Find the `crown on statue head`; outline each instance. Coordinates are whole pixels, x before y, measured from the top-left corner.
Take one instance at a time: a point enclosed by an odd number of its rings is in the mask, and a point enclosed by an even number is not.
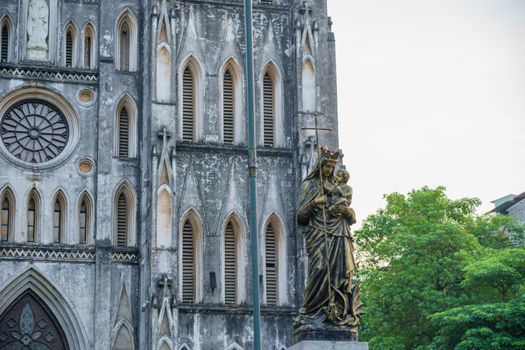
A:
[[[340,150],[336,151],[331,151],[325,146],[321,146],[320,151],[321,149],[321,154],[322,158],[332,161],[337,162],[343,157],[342,153]]]

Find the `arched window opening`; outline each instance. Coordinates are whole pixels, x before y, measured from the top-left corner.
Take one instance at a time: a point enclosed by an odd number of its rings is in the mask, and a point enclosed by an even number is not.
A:
[[[169,102],[171,95],[171,64],[170,53],[167,48],[164,46],[158,50],[157,57],[157,65],[156,88],[157,100],[160,102]]]
[[[2,201],[1,208],[0,233],[0,241],[4,242],[8,241],[10,232],[11,220],[11,209],[10,205],[9,200],[6,196]]]
[[[0,37],[1,35],[0,42],[0,62],[6,62],[9,60],[10,42],[10,26],[7,20],[4,20],[2,24],[1,23]]]
[[[235,104],[235,93],[234,80],[233,75],[229,67],[224,74],[223,83],[223,140],[225,144],[233,144],[235,139],[234,134],[234,126]]]
[[[162,190],[158,196],[157,203],[157,247],[167,248],[171,247],[172,243],[172,224],[173,210],[172,199],[170,193],[166,190]]]
[[[95,39],[94,30],[91,24],[88,24],[84,30],[83,49],[83,68],[90,69],[95,68]]]
[[[52,310],[31,288],[28,288],[11,303],[3,312],[0,316],[0,349],[45,349],[62,350],[74,348],[74,344],[69,344],[65,333]]]
[[[71,28],[69,28],[66,33],[65,48],[65,63],[66,67],[72,67],[73,65],[73,44],[74,38],[73,33]]]
[[[237,304],[237,297],[238,293],[237,288],[238,283],[237,279],[238,273],[238,247],[236,233],[231,219],[226,226],[224,237],[224,259],[225,301],[226,304]]]
[[[267,71],[264,76],[263,83],[263,134],[264,146],[270,147],[274,146],[275,140],[274,134],[275,118],[275,104],[274,83],[271,74]]]
[[[302,70],[302,99],[303,111],[308,112],[315,112],[316,108],[316,87],[315,70],[313,65],[310,60],[306,60],[303,65]]]
[[[266,290],[266,301],[267,305],[276,305],[278,300],[278,256],[276,234],[273,223],[271,221],[266,228],[265,237],[265,248]]]
[[[127,246],[128,240],[128,201],[124,192],[121,192],[118,197],[117,202],[117,246]]]
[[[195,87],[195,77],[190,65],[187,65],[185,69],[183,74],[182,89],[182,100],[182,141],[187,142],[193,142],[195,139]]]
[[[130,44],[131,46],[130,37],[130,30],[128,22],[125,20],[122,24],[120,30],[120,69],[126,71],[130,70]]]
[[[187,219],[183,226],[182,235],[182,266],[183,270],[182,277],[182,297],[183,303],[191,303],[195,302],[196,288],[196,275],[195,256],[194,233],[194,229],[191,220]]]
[[[28,203],[27,216],[27,242],[35,242],[38,226],[37,227],[38,209],[37,200],[34,194],[32,194],[29,199]]]
[[[129,145],[130,127],[128,110],[126,106],[122,106],[119,113],[118,128],[118,156],[124,158],[129,158]]]
[[[88,231],[89,223],[89,217],[88,204],[85,198],[84,197],[81,202],[79,210],[79,244],[86,244],[87,242]]]
[[[60,243],[63,241],[64,229],[64,206],[61,199],[57,198],[55,201],[53,212],[53,243]]]

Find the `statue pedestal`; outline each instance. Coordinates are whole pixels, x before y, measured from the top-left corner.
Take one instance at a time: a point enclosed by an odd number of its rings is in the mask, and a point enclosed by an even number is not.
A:
[[[288,348],[288,350],[368,350],[368,343],[363,342],[343,341],[334,341],[312,340],[306,340],[298,343]]]

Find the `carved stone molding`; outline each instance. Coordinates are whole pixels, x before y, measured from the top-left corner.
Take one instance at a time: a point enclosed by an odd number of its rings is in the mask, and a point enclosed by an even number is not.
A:
[[[33,67],[20,67],[6,66],[2,65],[0,68],[0,77],[15,78],[32,79],[47,80],[63,82],[76,82],[94,84],[98,82],[98,74],[93,72],[79,72],[78,70],[70,72],[62,70],[58,71],[50,69],[37,68]]]
[[[95,251],[94,247],[87,247],[83,248],[75,247],[62,247],[40,246],[33,246],[13,244],[0,246],[0,259],[19,259],[24,260],[28,259],[35,260],[58,261],[84,262],[91,263],[95,262]]]

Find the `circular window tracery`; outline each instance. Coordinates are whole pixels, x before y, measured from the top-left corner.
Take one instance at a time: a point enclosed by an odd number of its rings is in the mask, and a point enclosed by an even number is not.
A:
[[[69,140],[70,130],[67,120],[60,110],[53,105],[45,101],[36,99],[34,100],[25,100],[18,103],[9,108],[4,115],[0,123],[2,142],[8,152],[21,161],[34,164],[43,163],[53,160],[64,151]]]

